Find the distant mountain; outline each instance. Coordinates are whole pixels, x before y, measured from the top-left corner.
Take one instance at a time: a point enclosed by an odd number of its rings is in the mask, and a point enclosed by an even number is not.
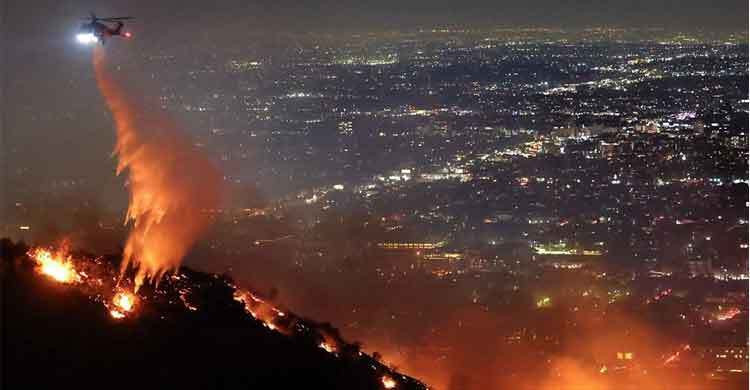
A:
[[[26,254],[27,248],[3,239],[0,245],[2,257],[2,388],[15,389],[153,388],[174,389],[427,389],[421,382],[396,373],[373,357],[360,352],[358,345],[344,342],[333,327],[298,317],[267,304],[259,296],[237,288],[229,278],[202,273],[182,268],[177,275],[166,277],[158,288],[141,288],[135,308],[121,319],[113,313],[112,294],[116,288],[118,259],[73,254],[77,283],[61,283],[41,273],[39,264]]]

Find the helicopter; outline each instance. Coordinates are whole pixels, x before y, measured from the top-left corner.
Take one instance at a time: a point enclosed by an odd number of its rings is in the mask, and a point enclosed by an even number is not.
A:
[[[89,17],[83,18],[86,22],[81,25],[80,30],[76,37],[79,42],[85,44],[95,43],[99,42],[103,45],[108,37],[119,36],[126,38],[133,37],[129,31],[123,31],[124,24],[123,20],[131,20],[135,18],[129,16],[123,17],[115,17],[99,18],[91,11]],[[114,26],[110,25],[114,22]]]

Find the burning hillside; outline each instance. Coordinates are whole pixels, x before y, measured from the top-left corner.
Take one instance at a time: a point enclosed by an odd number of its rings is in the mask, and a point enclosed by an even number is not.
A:
[[[200,388],[221,386],[272,385],[276,388],[300,388],[425,389],[423,383],[398,373],[369,355],[360,352],[358,345],[345,342],[332,326],[308,320],[277,307],[257,293],[239,288],[227,277],[196,272],[185,268],[163,279],[159,286],[145,285],[136,293],[126,284],[133,276],[133,269],[121,279],[119,271],[119,257],[95,257],[62,249],[34,248],[23,253],[15,247],[4,251],[2,273],[7,293],[4,298],[6,316],[4,368],[9,385],[74,385],[87,388],[102,379],[136,383],[162,384],[175,388]],[[22,374],[44,372],[43,376]]]
[[[209,159],[197,150],[166,113],[147,110],[138,104],[108,70],[103,50],[97,47],[93,58],[97,84],[113,116],[117,132],[117,174],[126,172],[129,204],[125,222],[131,228],[121,257],[97,257],[60,248],[35,248],[18,252],[18,247],[4,241],[2,276],[7,293],[4,297],[5,326],[3,336],[5,382],[11,388],[65,388],[159,386],[171,388],[318,388],[363,389],[426,389],[421,382],[400,374],[360,350],[359,345],[345,342],[334,327],[305,319],[280,308],[253,291],[241,289],[228,278],[179,268],[181,261],[202,232],[211,224],[210,212],[218,206],[221,196],[221,175]]]

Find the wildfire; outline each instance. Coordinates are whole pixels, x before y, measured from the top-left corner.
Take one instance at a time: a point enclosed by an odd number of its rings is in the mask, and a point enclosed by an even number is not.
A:
[[[396,381],[392,378],[386,375],[384,375],[381,379],[382,382],[385,389],[392,389],[396,387]]]
[[[75,259],[68,254],[68,250],[64,248],[57,249],[34,248],[28,252],[29,258],[37,265],[36,270],[40,275],[44,275],[62,283],[75,283],[75,288],[88,295],[91,300],[99,302],[113,319],[119,320],[133,316],[139,309],[140,299],[137,293],[121,285],[122,279],[118,278],[115,271],[108,268],[101,258],[81,257]],[[228,286],[234,289],[234,300],[241,303],[246,313],[270,330],[287,335],[303,334],[307,335],[311,333],[320,341],[318,347],[338,358],[349,357],[348,352],[352,346],[343,340],[336,329],[327,324],[318,324],[297,316],[293,313],[284,311],[258,296],[229,282]],[[201,309],[189,302],[191,288],[174,283],[184,284],[190,282],[185,275],[175,274],[170,277],[171,282],[166,289],[170,289],[178,295],[185,307],[191,311],[197,311]],[[391,376],[392,372],[376,358],[370,358],[372,368],[381,374],[380,380],[385,389],[395,389],[399,382]],[[359,352],[356,358],[366,358],[364,353]],[[179,300],[169,300],[170,304],[179,304]],[[126,285],[132,285],[127,280]]]
[[[335,352],[335,348],[331,345],[325,342],[323,342],[318,346],[322,349],[329,353],[333,353]]]
[[[669,356],[663,363],[665,366],[670,364],[678,360],[680,357],[681,352],[685,351],[689,351],[691,349],[690,345],[686,344],[687,345],[684,345],[682,349]]]
[[[80,276],[76,271],[72,262],[71,256],[65,254],[63,250],[54,253],[48,249],[38,248],[28,254],[35,260],[39,266],[39,272],[48,276],[61,283],[72,283],[80,281]]]
[[[289,332],[288,325],[285,325],[283,319],[286,315],[283,311],[266,302],[249,292],[237,289],[234,294],[234,300],[243,304],[246,312],[254,318],[261,321],[264,327],[285,334]],[[278,319],[282,319],[281,323]]]
[[[742,311],[737,308],[734,307],[727,309],[715,315],[717,321],[725,321],[733,319],[735,317],[741,313],[741,312]]]
[[[110,310],[110,314],[113,318],[120,319],[125,317],[126,315],[134,310],[136,302],[136,297],[134,294],[124,291],[119,292],[113,297],[112,302],[113,307]]]

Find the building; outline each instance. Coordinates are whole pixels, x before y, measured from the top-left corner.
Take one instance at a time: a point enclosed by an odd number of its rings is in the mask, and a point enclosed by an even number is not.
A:
[[[444,240],[439,242],[383,242],[377,244],[378,248],[386,250],[430,250],[439,248],[445,245]]]

